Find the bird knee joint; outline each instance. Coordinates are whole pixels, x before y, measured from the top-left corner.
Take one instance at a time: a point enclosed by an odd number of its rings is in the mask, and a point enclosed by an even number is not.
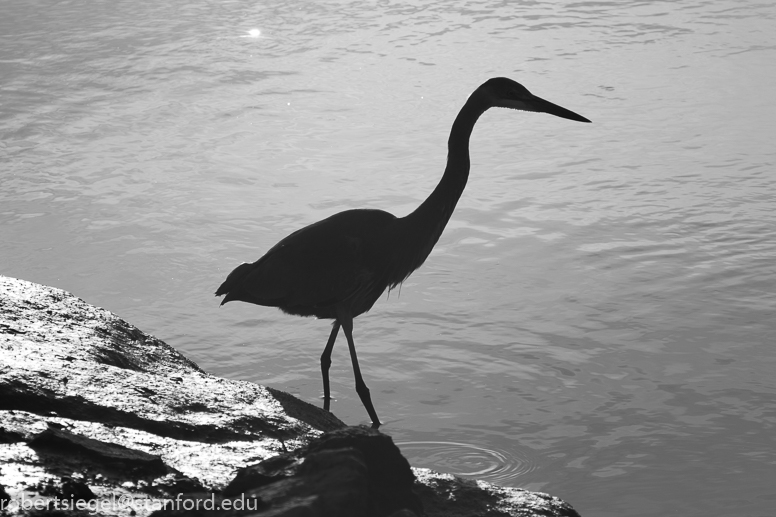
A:
[[[357,393],[360,395],[364,395],[364,394],[368,395],[370,392],[369,388],[363,383],[359,384],[360,383],[357,383],[355,388]]]

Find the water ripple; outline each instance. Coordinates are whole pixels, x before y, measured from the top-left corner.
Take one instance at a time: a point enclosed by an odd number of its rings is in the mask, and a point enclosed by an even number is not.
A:
[[[397,443],[402,452],[409,460],[413,466],[428,468],[465,477],[471,477],[501,485],[508,485],[517,478],[536,469],[537,464],[534,458],[530,457],[528,450],[508,451],[484,447],[472,444],[441,441],[412,441]]]

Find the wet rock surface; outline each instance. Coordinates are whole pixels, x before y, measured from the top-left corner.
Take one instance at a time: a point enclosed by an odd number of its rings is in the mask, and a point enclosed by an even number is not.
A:
[[[402,517],[423,516],[577,516],[569,505],[551,496],[411,468],[389,436],[372,429],[348,427],[331,414],[283,392],[251,383],[216,378],[158,339],[143,332],[108,311],[93,306],[61,290],[0,276],[0,514],[10,515],[207,515]]]
[[[390,437],[378,431],[363,427],[347,427],[321,435],[302,448],[239,470],[233,480],[222,492],[227,497],[247,496],[260,498],[277,506],[288,505],[291,494],[296,500],[290,505],[304,508],[312,515],[373,516],[378,517],[391,515],[404,509],[411,510],[410,515],[423,515],[423,505],[414,490],[415,477],[410,466]]]

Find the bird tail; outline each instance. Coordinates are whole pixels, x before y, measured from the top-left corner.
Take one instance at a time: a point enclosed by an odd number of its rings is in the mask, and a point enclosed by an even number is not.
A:
[[[238,266],[228,275],[226,279],[216,291],[215,296],[227,295],[221,302],[221,305],[238,298],[237,291],[243,279],[250,274],[253,264],[251,263],[243,263]]]

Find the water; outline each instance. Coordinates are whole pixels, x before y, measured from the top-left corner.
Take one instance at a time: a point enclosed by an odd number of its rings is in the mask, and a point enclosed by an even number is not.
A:
[[[283,235],[342,209],[369,206],[405,215],[429,193],[442,173],[448,127],[468,94],[487,77],[505,75],[519,80],[536,94],[588,117],[593,125],[500,109],[485,114],[472,135],[472,178],[444,235],[424,267],[356,322],[355,335],[364,372],[385,427],[415,464],[551,493],[567,500],[585,516],[773,515],[776,468],[776,369],[773,314],[776,307],[775,125],[775,6],[741,1],[597,2],[346,3],[342,2],[0,2],[0,273],[64,288],[160,337],[215,374],[270,384],[318,404],[321,393],[318,360],[329,325],[243,304],[218,305],[211,294],[235,264],[256,259]],[[355,394],[345,342],[335,347],[332,366],[333,411],[350,425],[368,421]]]

